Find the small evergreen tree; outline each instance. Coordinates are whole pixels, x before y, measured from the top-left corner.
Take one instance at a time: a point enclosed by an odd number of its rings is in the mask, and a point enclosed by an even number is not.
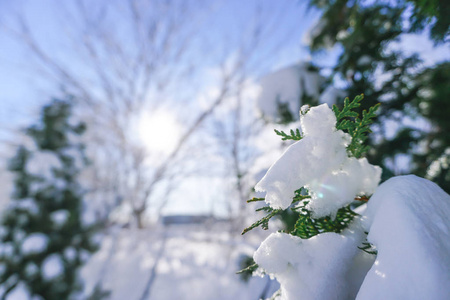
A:
[[[0,296],[2,300],[18,286],[25,287],[30,296],[49,300],[72,299],[82,288],[77,271],[96,247],[92,240],[93,226],[82,223],[82,189],[77,180],[77,176],[86,163],[82,144],[75,142],[77,136],[81,135],[85,129],[84,123],[71,124],[71,105],[68,101],[55,100],[43,108],[39,122],[26,130],[26,134],[33,139],[35,146],[33,151],[25,146],[20,146],[16,154],[10,161],[9,170],[15,174],[14,190],[10,204],[3,214],[0,238],[1,247],[0,256]]]

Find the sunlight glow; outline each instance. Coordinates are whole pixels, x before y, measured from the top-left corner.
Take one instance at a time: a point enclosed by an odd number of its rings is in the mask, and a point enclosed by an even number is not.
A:
[[[174,149],[180,137],[180,126],[177,122],[174,115],[166,111],[161,111],[150,115],[145,113],[141,116],[138,127],[138,132],[140,140],[142,141],[148,151],[153,152],[158,152],[167,154]]]

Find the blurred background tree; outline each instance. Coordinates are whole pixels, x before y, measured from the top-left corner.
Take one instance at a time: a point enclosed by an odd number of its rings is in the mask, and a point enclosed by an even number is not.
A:
[[[34,140],[32,145],[19,147],[16,154],[10,161],[9,169],[15,176],[13,195],[11,202],[3,212],[1,228],[1,242],[0,263],[1,267],[0,280],[2,287],[2,299],[19,286],[29,293],[28,298],[39,296],[43,299],[68,299],[82,291],[82,284],[80,280],[78,270],[88,259],[90,254],[98,248],[93,240],[94,224],[86,224],[83,215],[83,189],[76,179],[85,165],[84,146],[76,140],[85,130],[85,124],[74,122],[71,116],[71,104],[65,101],[55,100],[43,108],[39,122],[27,129],[26,134]]]
[[[244,25],[218,40],[214,31],[204,30],[214,28],[214,12],[224,4],[200,0],[198,1],[127,0],[118,2],[104,1],[97,2],[81,1],[53,2],[56,13],[53,22],[62,28],[56,39],[64,44],[51,47],[37,27],[30,26],[30,20],[23,11],[4,18],[2,22],[9,36],[28,51],[30,73],[51,79],[66,94],[72,95],[77,103],[77,112],[89,126],[84,137],[92,164],[84,176],[88,177],[90,204],[98,218],[107,219],[113,211],[129,215],[129,223],[140,228],[145,227],[149,212],[160,214],[182,183],[195,174],[211,172],[210,165],[199,163],[210,145],[208,139],[202,138],[209,119],[216,118],[215,111],[227,105],[231,107],[241,100],[236,100],[251,83],[248,79],[256,76],[265,68],[287,33],[273,25],[283,23],[283,5],[270,6],[251,3],[247,9],[252,16]],[[226,165],[230,170],[227,175],[235,177],[238,200],[246,194],[242,182],[242,157],[239,143],[229,142],[234,163]],[[235,128],[234,140],[242,139]],[[238,209],[233,208],[234,213],[240,214]],[[236,111],[242,110],[237,103]],[[232,207],[243,207],[238,203]]]
[[[360,93],[366,94],[361,109],[366,109],[378,102],[382,103],[369,143],[372,149],[367,156],[372,163],[383,166],[383,179],[406,173],[413,173],[434,181],[446,191],[450,192],[449,158],[450,146],[448,135],[450,109],[449,86],[449,63],[445,62],[435,65],[429,65],[418,56],[401,50],[397,44],[406,33],[428,33],[430,38],[437,44],[444,44],[448,46],[450,30],[449,10],[450,6],[448,1],[384,1],[312,0],[311,5],[322,10],[324,14],[310,33],[310,48],[313,54],[319,56],[332,48],[340,52],[337,62],[327,79],[329,84],[339,85],[350,98]]]

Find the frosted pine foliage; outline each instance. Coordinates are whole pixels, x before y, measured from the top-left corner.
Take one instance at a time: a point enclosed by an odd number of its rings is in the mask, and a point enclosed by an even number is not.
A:
[[[312,196],[308,207],[312,212],[314,217],[321,217],[335,214],[338,209],[352,202],[355,196],[364,194],[369,195],[373,193],[380,180],[381,174],[381,169],[368,163],[366,159],[348,158],[346,148],[350,142],[350,136],[342,131],[336,129],[336,117],[326,103],[315,107],[311,108],[307,114],[301,116],[301,127],[303,138],[289,147],[281,157],[273,164],[264,177],[255,187],[256,191],[266,192],[266,201],[271,207],[285,209],[291,204],[295,191],[301,187],[306,187]]]

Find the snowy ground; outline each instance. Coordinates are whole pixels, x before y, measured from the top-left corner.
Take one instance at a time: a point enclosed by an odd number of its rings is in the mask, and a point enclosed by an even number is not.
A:
[[[198,225],[174,225],[164,228],[151,228],[143,230],[131,229],[116,229],[103,238],[101,249],[90,259],[82,271],[88,293],[101,280],[103,289],[111,291],[110,300],[167,299],[193,299],[197,300],[208,299],[258,299],[265,287],[270,282],[269,296],[278,289],[277,282],[272,282],[267,278],[253,277],[246,283],[240,280],[239,276],[234,273],[239,269],[238,263],[243,254],[251,255],[262,239],[255,234],[244,239],[238,234],[229,235],[225,224],[216,224],[212,226]],[[149,286],[149,294],[145,296],[145,291]],[[254,237],[253,241],[248,239]]]

